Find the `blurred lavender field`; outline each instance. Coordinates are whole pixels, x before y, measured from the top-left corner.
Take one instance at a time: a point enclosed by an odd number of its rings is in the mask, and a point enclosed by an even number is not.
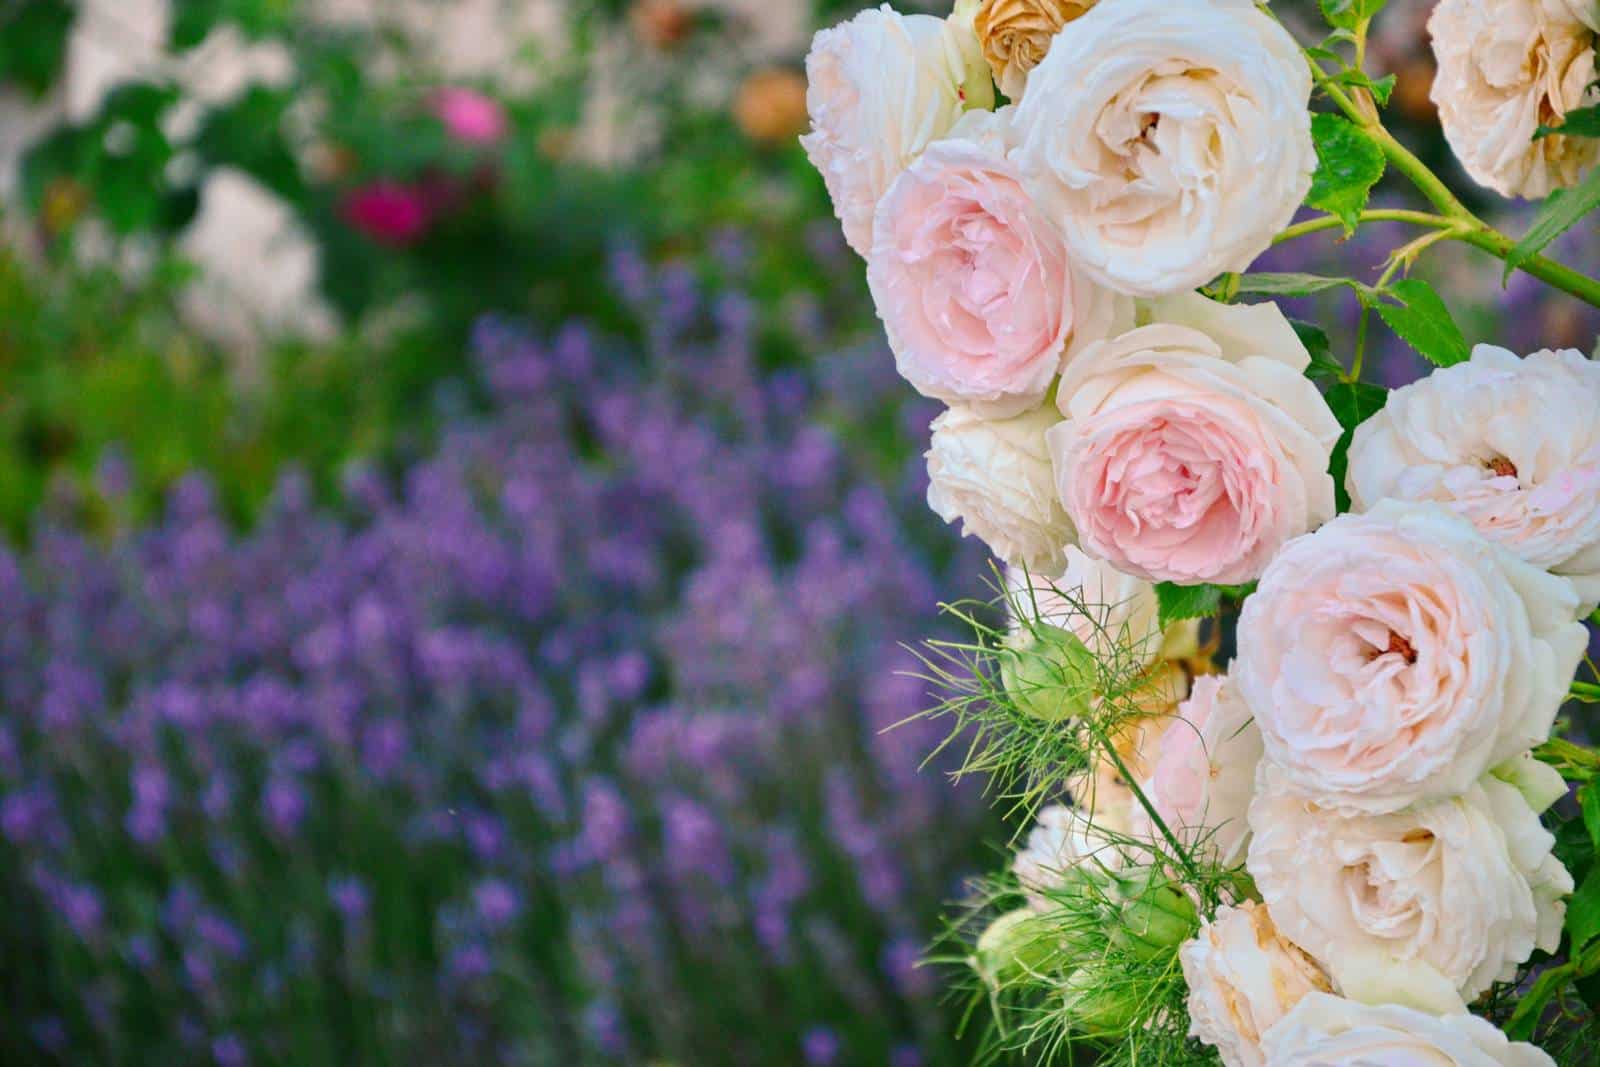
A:
[[[934,741],[923,728],[884,729],[922,709],[922,684],[896,674],[912,663],[897,644],[928,632],[935,600],[970,587],[981,563],[929,534],[914,453],[874,476],[816,416],[919,432],[927,413],[907,404],[881,353],[847,350],[773,373],[757,365],[749,301],[738,291],[707,292],[682,265],[656,271],[623,253],[613,277],[637,310],[643,343],[621,343],[574,324],[546,339],[496,319],[480,324],[473,347],[489,413],[459,418],[434,456],[396,477],[354,472],[338,509],[314,507],[300,478],[285,477],[255,532],[230,532],[199,476],[174,492],[163,521],[104,543],[43,519],[32,547],[0,561],[0,695],[12,712],[0,729],[0,832],[4,833],[6,1000],[0,1043],[8,1062],[468,1062],[955,1063],[936,973],[915,966],[962,871],[984,863],[982,804],[919,766]],[[114,502],[121,473],[108,461],[103,492]]]

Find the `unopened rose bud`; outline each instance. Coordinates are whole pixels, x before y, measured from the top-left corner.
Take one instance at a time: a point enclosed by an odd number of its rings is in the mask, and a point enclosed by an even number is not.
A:
[[[1114,941],[1141,958],[1150,959],[1173,954],[1180,945],[1194,936],[1199,927],[1199,919],[1193,902],[1178,888],[1154,872],[1141,872],[1119,878],[1117,927],[1112,933]]]
[[[777,68],[754,71],[742,84],[735,99],[733,113],[739,128],[751,141],[767,146],[787,144],[804,133],[808,125],[805,78],[795,71]]]
[[[1053,936],[1048,925],[1032,909],[1024,907],[1007,913],[992,921],[978,939],[971,965],[991,989],[997,990],[1045,966],[1054,953]]]
[[[1001,653],[1001,679],[1007,695],[1016,707],[1026,714],[1045,721],[1059,721],[1088,712],[1094,699],[1097,673],[1093,655],[1076,635],[1056,627],[1040,625],[1014,633]]]
[[[975,29],[983,55],[1002,91],[1014,101],[1021,96],[1025,88],[1027,75],[1045,56],[1054,37],[1063,26],[1086,13],[1095,6],[1096,0],[981,0],[976,5]]]

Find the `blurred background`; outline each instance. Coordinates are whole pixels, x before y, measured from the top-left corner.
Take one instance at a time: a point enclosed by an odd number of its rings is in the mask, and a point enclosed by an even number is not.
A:
[[[925,509],[921,454],[934,408],[897,380],[855,260],[795,139],[806,125],[802,62],[812,32],[863,5],[827,0],[0,0],[0,999],[0,1063],[955,1064],[969,1059],[941,970],[917,965],[966,877],[999,866],[1007,835],[978,789],[941,775],[938,726],[900,724],[927,703],[906,644],[940,631],[937,603],[983,592],[986,559]],[[1431,261],[1472,341],[1592,350],[1600,322],[1577,302],[1444,249]],[[1406,139],[1448,170],[1430,103],[1424,3],[1394,0],[1373,51],[1399,78],[1395,109]],[[1399,235],[1381,230],[1277,253],[1262,267],[1374,275]],[[1553,254],[1593,269],[1600,242],[1580,229]],[[1345,353],[1354,306],[1311,307]],[[1377,372],[1398,385],[1421,367],[1391,343]],[[1517,233],[1530,213],[1473,198]]]

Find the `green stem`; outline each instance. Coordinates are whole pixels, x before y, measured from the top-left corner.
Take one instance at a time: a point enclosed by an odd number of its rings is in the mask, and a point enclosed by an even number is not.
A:
[[[1380,146],[1390,166],[1408,179],[1437,210],[1438,215],[1397,219],[1443,229],[1451,228],[1450,238],[1473,246],[1505,262],[1517,242],[1474,215],[1435,173],[1384,126],[1375,109],[1369,113],[1324,71],[1319,61],[1306,57],[1316,83],[1349,119],[1358,125]],[[1519,265],[1521,270],[1600,309],[1600,282],[1543,256],[1534,256]],[[1301,233],[1331,228],[1324,220],[1311,220],[1322,225]],[[1292,226],[1285,234],[1299,235]]]
[[[1359,223],[1390,221],[1406,223],[1438,229],[1443,229],[1455,225],[1453,221],[1442,216],[1425,212],[1407,210],[1374,209],[1360,212]],[[1308,220],[1287,227],[1274,238],[1275,245],[1313,234],[1343,228],[1344,222],[1336,216],[1329,215]]]
[[[1573,699],[1590,703],[1600,702],[1600,685],[1581,682],[1573,682],[1571,686],[1570,695]]]
[[[1120,778],[1127,783],[1141,806],[1172,850],[1192,883],[1200,882],[1198,869],[1188,851],[1178,839],[1147,797],[1117,751],[1115,745],[1107,738],[1098,738],[1106,755],[1115,767]]]

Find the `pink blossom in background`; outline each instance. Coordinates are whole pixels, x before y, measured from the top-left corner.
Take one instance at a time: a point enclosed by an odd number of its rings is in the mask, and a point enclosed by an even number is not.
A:
[[[433,111],[442,122],[451,137],[464,144],[479,146],[491,146],[502,140],[506,134],[508,125],[505,111],[499,102],[475,90],[459,87],[445,87],[433,96]]]
[[[389,180],[379,180],[356,189],[347,196],[342,207],[342,215],[352,227],[378,243],[397,247],[411,244],[423,235],[432,221],[433,213],[422,191],[411,186]]]

